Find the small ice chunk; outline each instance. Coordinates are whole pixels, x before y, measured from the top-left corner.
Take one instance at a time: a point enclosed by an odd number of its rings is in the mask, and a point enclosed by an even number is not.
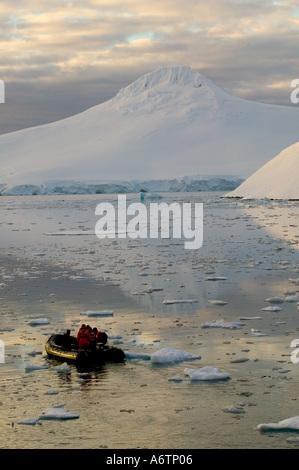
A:
[[[250,335],[253,336],[268,336],[268,334],[263,333],[259,330],[257,330],[253,328],[252,327]]]
[[[151,359],[152,363],[159,364],[171,363],[184,362],[182,361],[201,359],[201,356],[197,355],[193,355],[193,354],[172,348],[168,347],[165,347],[158,351],[157,351],[151,355]]]
[[[186,299],[184,300],[164,300],[163,303],[164,305],[168,305],[184,303],[197,303],[198,301],[198,299]]]
[[[46,318],[40,318],[32,320],[29,323],[29,325],[33,326],[38,325],[45,325],[50,323],[50,321]]]
[[[115,312],[106,310],[104,311],[90,311],[82,312],[81,314],[82,316],[95,317],[113,316]]]
[[[295,295],[289,295],[291,296],[287,296],[285,299],[286,302],[295,303],[299,301],[299,297]]]
[[[76,280],[81,281],[79,280],[84,280],[89,279],[85,276],[75,275],[73,275],[68,278],[71,280]]]
[[[25,425],[41,425],[42,423],[39,419],[34,417],[35,418],[27,418],[19,422],[18,423],[18,424]]]
[[[269,306],[264,308],[260,310],[265,311],[277,312],[282,310],[283,309],[278,306]]]
[[[52,369],[56,370],[58,372],[67,373],[71,372],[72,369],[66,362],[62,364],[57,366],[53,366]]]
[[[48,365],[46,364],[37,365],[33,364],[26,363],[25,366],[25,371],[27,372],[37,370],[48,369]]]
[[[241,322],[234,321],[232,322],[225,322],[222,320],[218,320],[220,321],[216,321],[203,323],[201,325],[202,328],[222,328],[233,329],[237,329],[241,328],[246,325],[245,323]]]
[[[262,320],[262,317],[258,316],[255,316],[251,317],[242,317],[240,318],[241,322],[243,319],[243,321],[252,320]]]
[[[27,351],[27,355],[34,357],[35,356],[39,354],[41,354],[43,353],[35,350],[33,350],[28,352]]]
[[[51,408],[45,409],[42,414],[42,415],[39,416],[39,419],[46,420],[58,419],[59,420],[75,419],[79,418],[79,414],[75,413],[76,412],[71,412],[64,408],[55,408]]]
[[[184,373],[190,377],[191,381],[207,381],[222,380],[226,380],[230,378],[230,375],[227,373],[223,373],[217,368],[211,366],[207,366],[199,369],[195,369],[185,368]]]
[[[228,406],[224,408],[223,407],[222,411],[227,413],[240,414],[245,414],[246,412],[247,411],[242,408],[233,406]]]
[[[185,380],[181,377],[179,376],[174,376],[168,379],[168,381],[170,381],[179,382]]]
[[[259,424],[256,429],[263,431],[266,430],[294,430],[299,431],[299,416],[295,416],[295,417],[288,418],[284,420],[277,423],[273,423]]]
[[[265,302],[276,303],[282,303],[286,300],[280,297],[276,296],[274,297],[270,297],[266,299],[265,298]]]
[[[228,303],[222,300],[209,300],[209,303],[214,305],[223,306],[227,304]]]

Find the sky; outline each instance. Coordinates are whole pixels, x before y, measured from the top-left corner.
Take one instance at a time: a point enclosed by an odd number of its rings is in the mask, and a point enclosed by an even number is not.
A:
[[[0,103],[0,134],[54,121],[73,115],[110,99],[123,87],[145,74],[164,66],[187,65],[197,70],[232,95],[255,101],[290,106],[297,106],[290,101],[291,81],[299,77],[299,6],[297,1],[289,0],[210,0],[206,1],[192,0],[79,0],[75,1],[63,0],[1,0],[0,7],[1,29],[0,79],[5,83],[5,103]]]

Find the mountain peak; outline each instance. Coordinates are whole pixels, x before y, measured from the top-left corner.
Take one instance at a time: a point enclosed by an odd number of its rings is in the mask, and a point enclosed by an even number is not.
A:
[[[64,120],[0,136],[0,183],[13,187],[17,185],[44,183],[50,180],[59,181],[122,180],[169,179],[188,174],[230,174],[247,176],[283,149],[298,140],[298,108],[268,105],[244,100],[230,96],[197,71],[187,66],[172,66],[159,69],[141,77],[118,93],[115,98]]]
[[[177,84],[190,87],[199,88],[204,83],[209,81],[197,71],[188,66],[169,66],[167,67],[163,67],[140,77],[135,81],[126,87],[120,90],[113,100],[121,99],[125,97],[127,98],[136,96],[157,86],[158,85],[170,85]]]

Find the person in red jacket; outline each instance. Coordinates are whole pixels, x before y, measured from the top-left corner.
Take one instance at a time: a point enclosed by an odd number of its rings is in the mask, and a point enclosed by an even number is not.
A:
[[[80,329],[79,330],[77,335],[77,339],[79,347],[79,349],[83,349],[87,350],[89,347],[92,337],[89,330],[86,326],[85,324],[82,324]]]

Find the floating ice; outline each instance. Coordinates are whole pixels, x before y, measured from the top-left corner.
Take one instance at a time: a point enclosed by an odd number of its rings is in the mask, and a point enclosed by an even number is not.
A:
[[[260,320],[263,318],[259,316],[254,316],[252,317],[242,317],[240,318],[241,322],[243,319],[243,321],[252,320]]]
[[[198,299],[186,299],[184,300],[164,300],[163,303],[165,305],[177,304],[184,303],[197,303],[198,301]]]
[[[266,307],[260,310],[264,311],[268,311],[277,312],[282,310],[283,309],[277,306],[269,306],[267,307]]]
[[[38,318],[40,319],[35,319],[30,321],[29,324],[29,325],[33,326],[38,325],[45,325],[50,323],[50,321],[46,318]]]
[[[29,372],[30,371],[46,369],[48,369],[48,368],[47,364],[43,364],[37,365],[26,363],[25,366],[25,371]]]
[[[276,297],[272,297],[265,299],[265,302],[276,303],[282,303],[286,300],[280,297],[274,296]]]
[[[106,310],[104,311],[86,311],[81,313],[82,316],[95,317],[112,316],[115,314],[113,313],[115,312]]]
[[[27,355],[32,356],[33,356],[33,357],[37,355],[42,354],[41,352],[34,350],[30,350],[32,351],[27,352]]]
[[[223,373],[217,368],[211,366],[207,366],[199,369],[193,369],[185,368],[184,373],[189,376],[192,381],[205,381],[222,380],[226,380],[230,378],[230,375],[227,373]]]
[[[207,281],[212,281],[223,280],[227,280],[227,277],[211,276],[209,276],[204,279]]]
[[[227,304],[227,302],[220,300],[209,300],[209,302],[210,304],[222,306]]]
[[[247,411],[242,408],[233,406],[228,406],[224,408],[223,407],[222,411],[227,413],[240,414],[245,414],[246,412]]]
[[[67,373],[71,372],[72,369],[66,362],[62,364],[57,366],[53,366],[52,369],[56,370],[58,372]]]
[[[178,376],[174,376],[170,378],[169,377],[168,381],[180,382],[184,380],[182,377]]]
[[[75,419],[79,418],[79,414],[75,413],[76,412],[71,412],[64,408],[48,408],[43,411],[42,415],[39,416],[39,419],[46,420],[53,420],[57,419],[60,420]]]
[[[256,429],[263,431],[266,430],[294,430],[299,431],[299,416],[295,416],[295,417],[288,418],[284,420],[277,423],[275,423],[259,424]]]
[[[268,336],[268,334],[263,333],[259,330],[253,329],[252,327],[250,335],[253,336]]]
[[[71,280],[80,280],[78,281],[82,280],[86,280],[89,279],[85,276],[75,275],[71,276],[68,278]]]
[[[19,422],[18,423],[18,424],[23,425],[41,425],[42,423],[39,419],[34,417],[35,418],[27,418]]]
[[[232,322],[225,322],[222,320],[218,320],[220,321],[216,321],[203,323],[201,325],[202,328],[222,328],[233,329],[237,329],[241,328],[246,325],[245,323],[241,322],[234,321]]]
[[[291,296],[287,296],[285,299],[286,302],[295,303],[299,301],[299,297],[295,295],[289,295]]]
[[[142,353],[137,352],[125,351],[125,357],[129,359],[139,359],[150,360],[151,358],[152,357],[148,354]]]
[[[151,354],[151,359],[152,363],[158,364],[173,363],[186,361],[188,360],[192,360],[201,359],[201,356],[192,354],[172,348],[168,347],[166,347],[162,349]]]

